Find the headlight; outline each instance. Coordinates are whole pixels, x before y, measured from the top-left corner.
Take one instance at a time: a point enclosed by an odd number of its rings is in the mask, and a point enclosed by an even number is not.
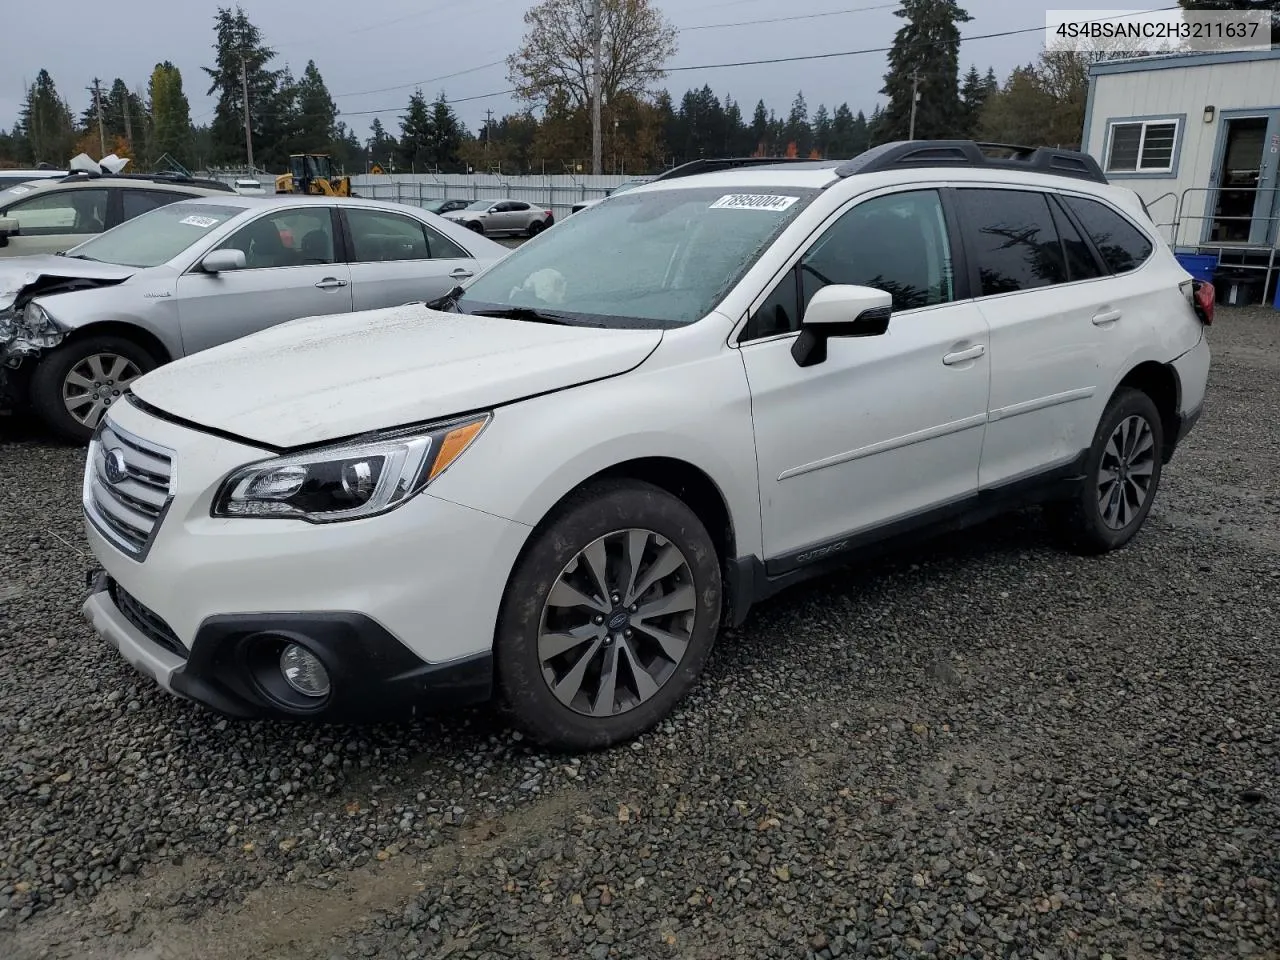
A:
[[[25,307],[22,323],[26,333],[30,335],[38,335],[53,327],[52,321],[47,311],[41,306],[32,300]]]
[[[224,481],[211,508],[213,517],[298,519],[318,523],[364,518],[392,510],[420,492],[461,456],[490,421],[489,413],[432,427],[263,461],[237,470]]]

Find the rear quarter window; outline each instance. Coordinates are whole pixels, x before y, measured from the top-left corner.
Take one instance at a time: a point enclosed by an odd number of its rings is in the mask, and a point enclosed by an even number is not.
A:
[[[1099,251],[1106,266],[1113,273],[1123,273],[1136,269],[1150,258],[1154,248],[1147,236],[1125,217],[1103,203],[1081,197],[1063,196],[1062,200],[1079,221]]]

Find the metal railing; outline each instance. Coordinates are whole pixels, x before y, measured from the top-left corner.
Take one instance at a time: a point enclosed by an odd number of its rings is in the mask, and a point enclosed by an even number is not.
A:
[[[1279,186],[1265,187],[1213,187],[1186,187],[1179,196],[1173,222],[1156,225],[1171,227],[1170,241],[1174,251],[1192,249],[1199,253],[1216,253],[1219,267],[1234,271],[1262,273],[1261,299],[1265,302],[1280,265],[1277,261],[1277,243],[1280,239],[1280,215],[1276,214]],[[1242,215],[1234,216],[1211,212],[1191,213],[1188,209],[1188,200],[1199,200],[1199,210],[1206,211],[1216,210],[1217,196],[1224,192],[1253,195],[1255,208],[1260,193],[1269,194],[1271,214],[1267,216]],[[1246,240],[1212,239],[1205,234],[1213,234],[1213,224],[1246,224]],[[1183,228],[1196,224],[1194,240],[1183,239]],[[1261,230],[1264,239],[1254,239]],[[1168,193],[1155,201],[1163,200]]]

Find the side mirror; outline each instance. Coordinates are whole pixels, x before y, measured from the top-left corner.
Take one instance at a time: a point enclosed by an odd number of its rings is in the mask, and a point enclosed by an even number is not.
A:
[[[18,236],[20,233],[20,226],[18,221],[13,219],[0,218],[0,248],[8,246],[10,236]]]
[[[220,249],[209,253],[200,264],[204,272],[212,274],[245,269],[247,264],[245,253],[237,249]]]
[[[825,362],[827,355],[827,340],[833,337],[859,337],[878,336],[886,334],[892,312],[892,296],[887,292],[865,286],[847,285],[829,285],[819,290],[812,298],[803,316],[800,335],[792,346],[792,355],[798,365],[804,367]]]

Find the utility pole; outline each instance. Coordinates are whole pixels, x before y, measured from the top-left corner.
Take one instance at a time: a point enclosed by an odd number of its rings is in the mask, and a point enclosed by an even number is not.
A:
[[[912,77],[912,96],[910,114],[909,135],[908,140],[915,140],[915,130],[917,109],[917,105],[920,99],[920,94],[918,88],[918,68],[913,68]]]
[[[122,103],[123,115],[125,138],[132,149],[133,141],[130,108],[129,102],[130,98],[128,91],[126,90]]]
[[[101,88],[99,78],[94,78],[92,90],[94,97],[94,101],[99,129],[100,141],[100,159],[107,156],[105,136],[105,130],[102,106]]]
[[[603,33],[601,0],[592,0],[592,12],[591,16],[593,33],[594,61],[592,89],[592,126],[593,174],[599,176],[602,171],[602,139],[601,116],[602,80],[602,47]]]
[[[493,121],[493,110],[490,108],[486,110],[485,139],[485,152],[487,156],[491,139],[491,129]]]
[[[254,171],[254,164],[250,109],[249,88],[247,78],[247,65],[245,57],[241,55],[241,73],[244,107],[244,124],[246,140],[248,167],[251,175]]]

